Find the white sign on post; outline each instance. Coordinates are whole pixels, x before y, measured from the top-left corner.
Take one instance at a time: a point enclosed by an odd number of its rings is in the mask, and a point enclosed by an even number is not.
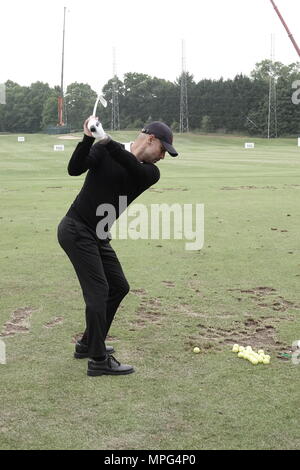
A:
[[[54,145],[54,151],[64,151],[64,145]]]
[[[245,149],[251,149],[255,148],[255,144],[253,143],[245,143]]]
[[[6,88],[5,84],[1,83],[0,86],[0,104],[4,104],[5,106],[6,102]]]
[[[6,364],[6,346],[3,340],[0,340],[0,364]]]
[[[19,136],[18,138],[18,142],[25,142],[25,137]]]

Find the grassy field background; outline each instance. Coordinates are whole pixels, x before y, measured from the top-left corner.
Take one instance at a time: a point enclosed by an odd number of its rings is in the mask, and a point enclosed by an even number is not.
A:
[[[159,164],[161,176],[160,182],[136,201],[146,203],[203,203],[205,207],[205,244],[201,251],[184,251],[184,240],[114,240],[112,244],[122,264],[131,288],[118,313],[110,333],[118,360],[135,366],[136,373],[129,376],[91,378],[86,375],[87,362],[73,359],[74,340],[84,329],[84,305],[77,278],[69,261],[57,242],[55,229],[81,187],[84,177],[69,177],[65,168],[77,141],[44,135],[26,135],[26,143],[18,143],[16,135],[0,136],[0,164],[1,288],[0,331],[7,348],[7,365],[1,365],[0,449],[151,449],[299,449],[299,381],[300,366],[276,357],[278,352],[289,352],[293,341],[300,339],[300,241],[300,150],[295,139],[267,140],[250,138],[256,145],[254,150],[244,150],[244,144],[250,137],[188,135],[175,136],[176,147],[181,152],[178,159],[167,158]],[[254,366],[230,352],[234,343],[264,348],[271,356],[271,364]],[[113,138],[121,141],[134,140],[135,132],[119,132]],[[53,152],[53,145],[64,143],[65,152]],[[200,355],[193,354],[194,345],[200,348]]]

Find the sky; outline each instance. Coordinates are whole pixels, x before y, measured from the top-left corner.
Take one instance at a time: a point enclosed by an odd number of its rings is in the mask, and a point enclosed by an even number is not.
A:
[[[74,0],[16,0],[0,2],[0,84],[9,79],[26,86],[39,80],[53,86],[60,84],[62,43],[62,30],[64,6],[68,8],[66,18],[64,87],[73,82],[89,83],[95,91],[100,92],[103,86],[113,75],[113,48],[116,52],[116,72],[121,80],[128,71],[142,73],[172,81],[181,75],[182,68],[182,39],[185,43],[186,57],[186,69],[198,81],[205,78],[218,79],[222,76],[225,80],[241,73],[249,75],[257,62],[271,57],[271,35],[274,34],[275,60],[289,64],[300,60],[289,38],[269,0],[154,0],[142,2],[137,0],[96,0],[92,1]],[[298,27],[300,15],[300,0],[275,0],[296,41],[300,44],[300,31]]]

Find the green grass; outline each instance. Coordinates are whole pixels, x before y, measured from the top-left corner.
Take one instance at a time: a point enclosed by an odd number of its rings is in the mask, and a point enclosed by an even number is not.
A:
[[[73,337],[84,330],[84,304],[76,276],[69,261],[56,241],[56,227],[81,187],[84,177],[68,177],[66,165],[77,142],[44,135],[26,135],[26,143],[17,143],[17,135],[0,136],[1,207],[0,211],[1,241],[1,294],[0,331],[19,308],[31,311],[29,329],[4,338],[7,350],[7,365],[0,365],[1,382],[0,449],[183,449],[299,449],[299,365],[277,359],[277,352],[289,350],[293,341],[300,338],[300,256],[299,234],[300,152],[295,139],[267,140],[227,136],[202,136],[189,134],[174,137],[181,158],[167,158],[160,163],[161,179],[154,189],[143,194],[137,203],[203,203],[205,207],[205,245],[201,251],[184,251],[185,240],[114,240],[112,244],[121,261],[132,291],[125,299],[110,332],[118,359],[135,367],[136,373],[129,376],[91,378],[86,375],[86,362],[73,359]],[[231,353],[231,344],[236,343],[264,348],[273,357],[269,366],[254,366]],[[123,141],[135,139],[133,132],[119,132],[114,138]],[[64,143],[66,152],[52,152],[55,143]],[[256,141],[255,150],[244,150],[245,141]],[[197,355],[192,352],[194,346],[199,346],[201,353]],[[44,326],[58,317],[57,324]]]

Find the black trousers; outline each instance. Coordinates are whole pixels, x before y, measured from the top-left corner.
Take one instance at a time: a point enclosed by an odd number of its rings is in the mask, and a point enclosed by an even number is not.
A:
[[[59,243],[70,259],[76,272],[82,291],[86,307],[86,329],[83,336],[82,341],[88,345],[88,352],[90,357],[102,356],[106,355],[105,340],[115,314],[122,300],[129,291],[129,286],[115,252],[111,246],[109,240],[99,240],[96,234],[86,225],[72,218],[65,216],[60,223],[58,227],[58,239]]]

